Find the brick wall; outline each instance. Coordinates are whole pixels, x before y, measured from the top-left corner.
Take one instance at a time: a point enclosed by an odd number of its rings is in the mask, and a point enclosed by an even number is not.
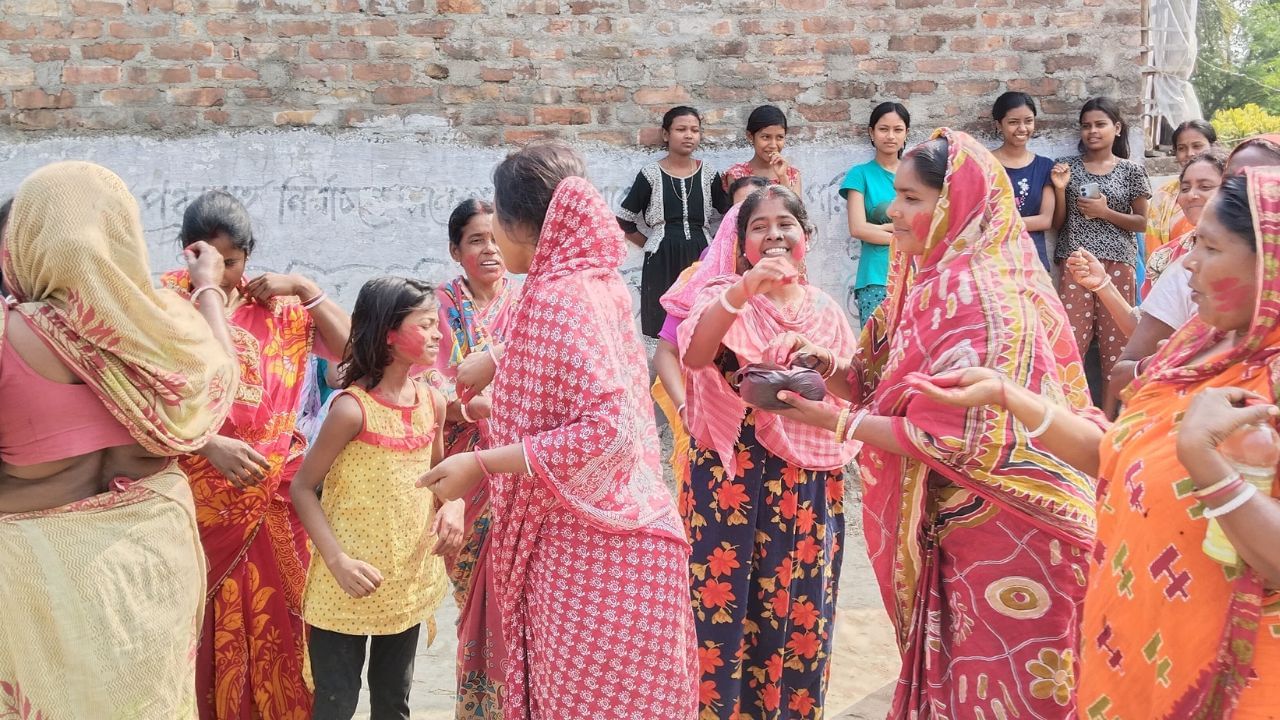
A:
[[[913,111],[917,127],[945,124],[984,129],[991,100],[1004,89],[1023,89],[1042,99],[1048,129],[1066,130],[1082,100],[1097,93],[1127,98],[1135,119],[1139,86],[1139,3],[1134,0],[0,0],[0,137],[12,140],[56,133],[113,132],[196,134],[221,129],[310,126],[327,129],[385,127],[437,133],[464,142],[495,144],[553,136],[618,145],[654,142],[658,117],[672,104],[691,103],[703,110],[710,139],[737,139],[749,109],[762,102],[776,102],[789,111],[796,140],[847,139],[879,99],[900,99]]]

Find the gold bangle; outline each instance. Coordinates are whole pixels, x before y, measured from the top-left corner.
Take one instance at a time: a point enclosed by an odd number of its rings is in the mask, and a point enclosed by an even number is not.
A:
[[[841,411],[839,416],[835,430],[835,436],[837,443],[842,443],[845,429],[847,423],[851,412],[851,408],[846,408]]]

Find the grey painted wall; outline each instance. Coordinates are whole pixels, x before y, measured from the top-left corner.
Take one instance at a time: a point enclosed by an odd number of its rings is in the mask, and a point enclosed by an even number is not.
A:
[[[459,271],[448,255],[445,226],[452,207],[463,198],[491,196],[491,172],[504,150],[371,132],[336,134],[297,130],[161,139],[121,135],[80,139],[64,138],[0,144],[0,197],[9,196],[28,172],[59,159],[85,159],[103,164],[123,177],[139,200],[155,272],[178,266],[177,230],[187,201],[209,188],[224,187],[246,203],[260,240],[249,271],[301,272],[316,279],[343,304],[350,308],[361,284],[371,276],[389,273],[418,277],[437,282],[452,278]],[[845,302],[852,317],[857,315],[850,292],[857,249],[848,236],[844,202],[836,192],[847,168],[872,156],[868,142],[858,137],[846,145],[799,144],[786,150],[790,161],[804,172],[805,199],[819,230],[809,263],[811,280]],[[591,179],[615,208],[640,167],[656,155],[600,146],[584,148]],[[702,154],[711,167],[720,168],[749,157],[749,149],[715,148]],[[1052,157],[1072,151],[1074,137],[1040,142],[1034,149]],[[630,283],[638,288],[641,253],[633,249],[624,271]]]

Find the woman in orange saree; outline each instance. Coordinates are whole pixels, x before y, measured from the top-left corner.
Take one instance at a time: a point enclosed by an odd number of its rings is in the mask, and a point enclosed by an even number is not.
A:
[[[1225,182],[1199,222],[1196,246],[1185,258],[1199,311],[1154,358],[1149,369],[1127,389],[1125,412],[1105,434],[1067,413],[1055,419],[1049,405],[1020,388],[973,370],[933,380],[947,388],[932,392],[964,406],[1002,400],[1019,418],[1032,423],[1047,413],[1046,445],[1083,469],[1098,468],[1099,488],[1097,545],[1091,555],[1083,621],[1079,703],[1082,718],[1117,720],[1177,719],[1250,720],[1276,717],[1280,694],[1280,558],[1274,539],[1280,531],[1280,507],[1276,485],[1259,489],[1241,479],[1217,448],[1228,435],[1247,424],[1274,422],[1280,412],[1273,404],[1280,393],[1280,226],[1280,168],[1253,168]],[[1209,517],[1216,517],[1240,560],[1225,565],[1206,554],[1204,544]],[[1092,446],[1091,458],[1077,449]]]
[[[300,604],[309,556],[305,535],[289,500],[289,483],[302,458],[306,442],[294,427],[306,369],[317,331],[324,347],[314,349],[332,359],[343,352],[350,330],[349,317],[308,279],[269,273],[247,282],[243,267],[255,244],[246,210],[236,199],[223,191],[211,191],[194,200],[185,211],[181,238],[184,245],[205,240],[223,255],[226,267],[221,288],[229,297],[227,315],[240,362],[241,380],[230,415],[219,435],[201,450],[181,460],[194,494],[201,539],[208,561],[207,603],[197,662],[197,689],[201,720],[260,718],[267,720],[307,720],[313,699],[303,679],[305,640]],[[185,271],[166,274],[161,283],[182,294],[192,291]]]
[[[1005,717],[1065,720],[1076,714],[1074,660],[1079,647],[1079,606],[1084,594],[1084,569],[1094,532],[1094,481],[1043,448],[1037,427],[1022,424],[1001,407],[961,411],[915,391],[915,372],[957,367],[987,367],[1082,413],[1090,406],[1083,371],[1063,308],[1016,209],[1009,179],[990,151],[964,133],[940,129],[934,139],[905,156],[895,177],[896,198],[888,212],[896,231],[889,297],[864,329],[859,355],[838,369],[829,388],[847,393],[862,409],[842,422],[817,404],[786,394],[798,419],[838,430],[865,444],[859,459],[863,480],[864,526],[870,555],[903,657],[890,719]],[[797,339],[781,353],[825,354]]]

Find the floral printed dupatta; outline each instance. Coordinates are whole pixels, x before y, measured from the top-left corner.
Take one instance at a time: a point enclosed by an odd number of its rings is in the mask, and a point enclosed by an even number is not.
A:
[[[1088,550],[1094,534],[1094,482],[1026,437],[1029,431],[1002,408],[959,409],[933,402],[908,387],[904,379],[911,372],[977,365],[992,368],[1056,403],[1086,413],[1089,401],[1081,363],[1063,309],[1016,209],[1009,180],[989,151],[964,133],[940,128],[934,136],[949,140],[949,165],[924,252],[917,261],[895,251],[888,299],[872,317],[862,335],[862,393],[874,413],[894,418],[895,433],[909,455],[899,455],[865,445],[861,460],[865,481],[864,516],[869,552],[904,653],[911,653],[913,620],[921,603],[922,538],[930,509],[930,474],[936,474],[1004,510],[1012,511],[1066,544]]]

